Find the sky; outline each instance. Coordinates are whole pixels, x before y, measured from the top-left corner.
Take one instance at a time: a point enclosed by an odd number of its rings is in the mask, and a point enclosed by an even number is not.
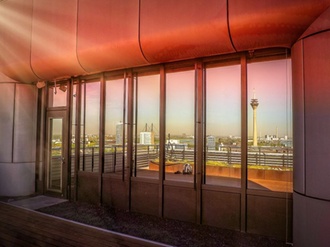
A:
[[[291,68],[291,60],[286,60],[276,60],[272,61],[248,64],[248,94],[249,104],[255,91],[255,97],[258,99],[259,105],[257,109],[257,128],[258,136],[271,135],[276,134],[276,130],[277,128],[279,137],[283,137],[285,135],[292,137],[292,132],[291,128],[292,122],[291,120],[292,116],[292,91]],[[252,135],[252,107],[249,106],[248,118],[249,128],[249,135]]]
[[[248,135],[252,137],[252,108],[249,104],[254,96],[260,101],[257,110],[257,128],[258,136],[271,135],[277,134],[281,137],[287,135],[291,138],[291,94],[291,60],[282,59],[264,62],[248,63]],[[230,65],[230,66],[211,68],[206,68],[206,127],[207,135],[222,136],[240,136],[241,104],[240,65]],[[185,134],[190,135],[194,134],[195,74],[194,70],[169,73],[166,74],[166,134],[177,135]],[[160,75],[139,76],[138,81],[138,131],[142,131],[145,125],[154,125],[155,131],[159,131]],[[124,92],[124,84],[123,79],[107,81],[106,88],[106,134],[115,134],[115,125],[123,120]],[[100,91],[100,83],[86,83],[87,93],[86,117],[87,121],[86,129],[87,133],[98,134]]]

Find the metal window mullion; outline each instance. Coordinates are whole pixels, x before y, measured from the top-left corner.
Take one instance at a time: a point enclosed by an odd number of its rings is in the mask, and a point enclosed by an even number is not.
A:
[[[247,221],[247,178],[247,146],[248,142],[247,137],[247,60],[245,55],[242,55],[241,58],[241,231],[246,233]]]
[[[105,158],[104,154],[105,136],[105,101],[106,101],[105,97],[106,85],[105,80],[103,72],[100,79],[100,111],[99,138],[99,201],[101,205],[103,201],[102,187],[103,183],[103,178],[102,176],[104,172],[104,162]]]
[[[85,137],[86,133],[86,127],[85,129],[86,123],[86,82],[83,83],[84,88],[83,103],[84,104],[83,107],[84,116],[83,117],[83,171],[85,171],[85,155],[86,141]]]
[[[132,176],[136,177],[137,173],[137,151],[138,153],[137,144],[137,129],[138,121],[137,123],[138,117],[138,79],[135,73],[133,76],[134,77],[133,80],[134,85],[132,86],[135,86],[135,101],[134,99],[135,105],[135,113],[133,127],[134,125],[134,138],[135,136],[134,145],[134,164],[132,164],[133,166],[134,171],[133,173],[134,175]]]
[[[123,120],[122,137],[122,181],[126,180],[125,179],[125,160],[126,162],[125,156],[126,147],[125,149],[126,130],[126,110],[127,104],[126,104],[127,84],[127,72],[125,72],[124,75],[123,96]]]
[[[195,79],[196,83],[195,87],[196,91],[195,100],[195,116],[196,114],[195,129],[196,133],[195,138],[196,145],[195,146],[195,172],[194,176],[195,178],[196,200],[196,217],[198,225],[202,222],[202,177],[203,155],[204,146],[203,127],[203,83],[203,66],[202,62],[198,61],[195,65]]]
[[[161,66],[160,71],[160,89],[159,120],[159,216],[162,217],[164,216],[164,190],[165,170],[165,153],[166,131],[166,78],[165,70],[164,66]]]

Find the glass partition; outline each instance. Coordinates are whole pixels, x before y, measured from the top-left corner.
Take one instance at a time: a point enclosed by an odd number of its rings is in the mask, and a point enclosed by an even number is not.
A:
[[[291,78],[288,78],[287,71],[291,71],[291,59],[277,60],[258,62],[248,64],[248,164],[248,188],[253,189],[286,192],[292,192],[292,172],[293,166],[291,113],[292,115],[291,100]]]
[[[80,136],[81,134],[80,143],[81,141],[80,150],[80,169],[84,171],[97,172],[99,168],[99,138],[100,104],[100,82],[86,82],[81,85],[81,129]]]
[[[155,74],[153,75],[139,75],[135,81],[135,107],[134,144],[134,163],[133,176],[153,178],[158,180],[159,160],[159,126],[160,82],[160,74]]]
[[[194,130],[195,106],[195,71],[193,70],[166,73],[166,145],[165,180],[172,180],[190,182],[194,182],[195,148]]]
[[[105,145],[104,152],[105,156],[104,163],[104,173],[113,173],[122,174],[123,169],[125,169],[125,165],[126,161],[125,156],[125,149],[127,140],[126,135],[125,115],[126,95],[126,87],[125,82],[123,78],[115,78],[111,79],[106,79],[106,103],[105,110]]]
[[[241,167],[241,76],[240,65],[235,65],[206,68],[206,118],[205,163],[205,183],[233,187],[240,187]]]

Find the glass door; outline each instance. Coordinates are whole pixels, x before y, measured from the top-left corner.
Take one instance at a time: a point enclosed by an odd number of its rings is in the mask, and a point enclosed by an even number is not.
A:
[[[47,146],[46,150],[47,154],[46,157],[47,161],[46,172],[46,192],[50,193],[54,193],[62,197],[66,197],[67,175],[67,148],[66,150],[67,143],[67,139],[65,134],[66,115],[66,111],[49,111],[47,115]]]

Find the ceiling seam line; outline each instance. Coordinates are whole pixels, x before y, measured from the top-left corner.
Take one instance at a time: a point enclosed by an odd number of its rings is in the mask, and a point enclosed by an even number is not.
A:
[[[226,9],[227,13],[226,11],[227,23],[227,28],[230,41],[232,46],[236,53],[237,51],[237,50],[232,39],[230,28],[229,21],[229,4],[228,0],[226,0]]]
[[[138,42],[140,51],[143,57],[147,63],[151,64],[149,60],[147,58],[143,51],[143,49],[141,43],[141,0],[139,0],[138,11]]]

